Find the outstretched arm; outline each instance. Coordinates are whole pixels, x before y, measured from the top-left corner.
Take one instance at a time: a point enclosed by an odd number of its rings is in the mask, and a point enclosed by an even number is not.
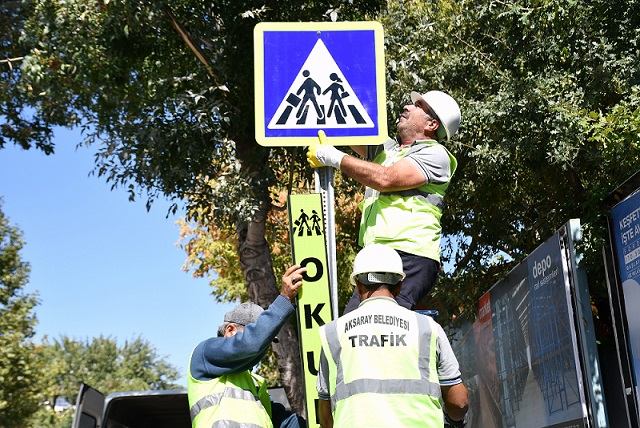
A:
[[[424,174],[412,159],[401,159],[393,165],[389,167],[384,166],[348,155],[343,157],[339,169],[362,184],[382,192],[396,191],[416,188],[426,183],[426,179]]]
[[[269,308],[260,314],[257,321],[244,327],[243,331],[231,337],[212,337],[198,344],[192,354],[190,369],[191,374],[194,378],[204,380],[249,370],[258,363],[283,325],[295,310],[292,303],[297,295],[302,283],[302,276],[306,269],[297,264],[288,269],[282,277],[281,295],[276,298]]]
[[[418,165],[412,159],[401,159],[393,165],[388,167],[351,156],[344,153],[329,144],[325,132],[321,130],[318,132],[320,144],[310,146],[307,153],[307,159],[312,167],[329,166],[339,169],[362,184],[366,186],[382,192],[396,191],[416,188],[426,183],[427,179]]]

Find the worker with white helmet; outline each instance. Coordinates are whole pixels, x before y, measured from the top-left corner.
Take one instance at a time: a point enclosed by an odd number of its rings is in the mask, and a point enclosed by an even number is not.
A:
[[[397,300],[401,306],[411,309],[424,299],[434,285],[440,268],[441,219],[445,193],[457,166],[457,160],[442,143],[449,141],[457,131],[460,121],[460,110],[456,101],[449,95],[440,91],[430,91],[422,95],[416,92],[411,93],[412,104],[405,105],[397,124],[398,140],[389,139],[381,146],[352,146],[353,150],[363,158],[348,155],[330,145],[323,131],[319,131],[320,144],[310,146],[306,155],[312,167],[330,166],[338,169],[366,186],[365,197],[360,207],[362,214],[358,244],[365,246],[375,243],[385,244],[397,250],[402,258],[406,277],[402,291]],[[359,302],[355,291],[345,310],[345,314],[356,308]]]
[[[462,383],[458,362],[444,331],[432,318],[399,306],[394,298],[400,293],[405,275],[402,269],[402,261],[396,251],[386,245],[373,244],[362,249],[355,258],[351,280],[362,300],[357,309],[323,326],[319,330],[322,348],[317,379],[318,409],[321,426],[327,428],[335,426],[352,428],[367,427],[443,427],[445,420],[452,427],[465,427],[464,419],[468,408],[468,391]]]

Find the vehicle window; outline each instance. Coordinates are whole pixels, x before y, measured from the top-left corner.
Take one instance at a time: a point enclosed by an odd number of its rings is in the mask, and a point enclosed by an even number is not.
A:
[[[104,428],[130,428],[130,427],[112,419],[108,419],[106,423],[106,427]]]
[[[78,423],[78,428],[96,428],[97,424],[96,418],[92,416],[85,413],[81,413],[80,416],[79,425]]]

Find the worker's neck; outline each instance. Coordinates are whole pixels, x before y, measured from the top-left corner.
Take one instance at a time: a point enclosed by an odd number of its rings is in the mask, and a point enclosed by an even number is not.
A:
[[[395,297],[391,292],[390,290],[385,288],[386,289],[378,289],[374,291],[369,291],[367,290],[361,297],[362,300],[371,299],[369,298],[378,297],[387,297],[395,299]]]
[[[402,146],[412,145],[413,143],[417,141],[428,140],[435,140],[435,137],[429,135],[423,134],[413,133],[409,135],[399,135],[399,145]]]

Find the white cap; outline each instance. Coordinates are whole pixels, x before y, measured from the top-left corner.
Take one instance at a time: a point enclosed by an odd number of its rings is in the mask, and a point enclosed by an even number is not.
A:
[[[411,99],[414,104],[417,100],[421,100],[428,104],[435,114],[437,119],[442,126],[438,128],[437,135],[439,140],[445,139],[449,141],[457,131],[460,123],[461,117],[460,109],[456,101],[449,95],[443,92],[434,90],[421,95],[416,91],[411,92]]]
[[[402,261],[398,253],[392,248],[382,244],[372,244],[363,248],[356,256],[354,263],[353,272],[350,278],[351,283],[355,285],[356,278],[366,285],[381,283],[390,285],[394,285],[401,281],[406,277],[403,271]]]

